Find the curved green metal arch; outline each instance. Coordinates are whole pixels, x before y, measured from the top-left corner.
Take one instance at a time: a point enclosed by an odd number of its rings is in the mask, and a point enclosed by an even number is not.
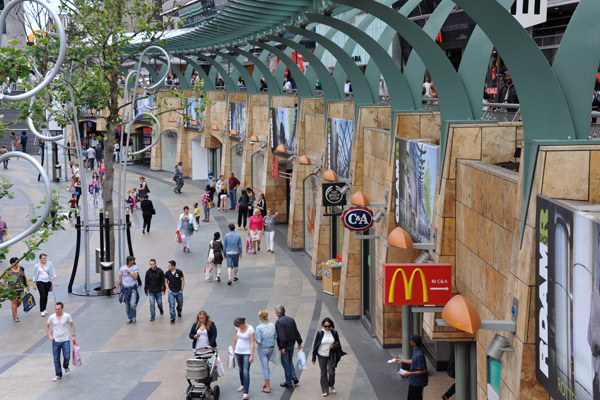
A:
[[[281,88],[277,81],[271,73],[269,69],[260,59],[249,52],[235,47],[228,47],[227,49],[238,53],[248,58],[261,73],[264,77],[267,83],[267,90],[270,95],[280,95],[282,92]]]
[[[182,90],[188,90],[190,87],[189,83],[185,78],[184,74],[182,73],[180,69],[175,66],[176,67],[172,68],[172,72],[179,78],[181,91]],[[163,63],[163,66],[165,66],[167,61],[162,58],[163,57],[156,56],[155,58]]]
[[[552,67],[563,89],[574,125],[576,138],[585,139],[590,135],[590,123],[591,95],[596,73],[600,62],[600,35],[598,29],[598,22],[600,18],[600,8],[597,0],[581,0],[578,5],[568,25],[557,52]]]
[[[294,27],[285,27],[288,32],[293,33],[307,37],[313,40],[326,48],[336,59],[342,63],[342,66],[348,76],[353,87],[353,96],[356,104],[373,104],[374,102],[368,83],[365,77],[350,56],[346,53],[336,44],[332,41],[317,33],[306,29]],[[344,93],[343,89],[344,81],[337,83],[341,93]]]
[[[287,55],[282,51],[273,46],[262,42],[252,40],[247,42],[250,44],[262,48],[269,51],[273,54],[280,58],[280,59],[288,68],[292,73],[292,75],[297,82],[298,96],[307,97],[314,95],[314,90],[309,83],[304,75],[295,62]]]
[[[233,66],[243,77],[246,82],[246,93],[254,94],[258,92],[258,88],[255,81],[254,81],[252,76],[242,63],[241,63],[234,57],[222,51],[218,50],[216,54],[228,60]]]
[[[225,83],[225,88],[227,92],[233,92],[237,91],[237,85],[233,81],[225,69],[221,66],[219,62],[212,58],[201,54],[197,54],[197,57],[206,61],[210,63],[221,75]],[[211,79],[211,75],[209,73],[209,79]]]
[[[214,81],[211,81],[206,73],[197,62],[193,58],[181,55],[178,55],[178,57],[184,60],[190,65],[197,71],[204,81],[204,87],[208,90],[215,90],[214,83]]]
[[[373,69],[364,71],[367,82],[373,82],[370,86],[371,94],[375,100],[379,98],[379,79],[381,73],[388,84],[388,88],[390,92],[390,101],[395,103],[393,109],[410,110],[414,110],[416,107],[410,94],[410,89],[405,77],[401,72],[394,61],[388,53],[386,49],[382,48],[375,40],[368,35],[357,28],[345,22],[332,18],[318,14],[306,13],[305,15],[309,21],[318,23],[330,26],[345,34],[369,52],[370,58],[374,60],[378,68],[374,71]]]
[[[310,65],[322,79],[321,79],[323,87],[323,97],[329,100],[342,98],[333,79],[328,70],[314,54],[310,50],[296,42],[278,36],[268,35],[265,37],[272,41],[281,43],[293,49],[300,54],[308,61]]]

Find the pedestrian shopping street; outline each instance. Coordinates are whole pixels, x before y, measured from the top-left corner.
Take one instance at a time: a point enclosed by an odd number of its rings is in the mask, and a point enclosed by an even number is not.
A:
[[[205,281],[203,272],[209,242],[215,231],[228,232],[227,225],[237,214],[213,212],[209,223],[201,223],[199,231],[192,236],[191,253],[185,253],[173,240],[177,219],[184,205],[192,206],[202,194],[199,183],[186,179],[181,196],[172,192],[171,173],[153,171],[140,167],[129,167],[127,186],[136,186],[140,175],[146,176],[156,212],[150,234],[141,235],[141,212],[135,210],[132,233],[133,247],[142,279],[150,258],[156,258],[159,267],[166,271],[168,260],[174,259],[185,275],[183,316],[170,326],[165,296],[165,314],[151,323],[147,297],[141,293],[136,325],[126,325],[125,307],[115,297],[81,297],[66,293],[75,251],[76,230],[67,224],[65,230],[54,234],[42,248],[57,270],[59,285],[55,292],[56,300],[65,303],[64,311],[72,315],[83,360],[83,367],[71,367],[71,374],[55,384],[51,346],[44,329],[47,317],[41,319],[38,307],[27,314],[19,309],[20,323],[13,323],[9,302],[2,304],[0,315],[0,399],[163,399],[184,399],[186,390],[185,361],[192,356],[188,333],[198,311],[206,310],[218,329],[217,342],[225,363],[227,347],[232,344],[234,317],[243,316],[255,327],[258,323],[257,312],[263,308],[269,310],[269,320],[275,322],[274,307],[284,304],[288,315],[295,319],[306,346],[310,346],[323,317],[334,319],[346,355],[337,368],[335,399],[388,399],[405,397],[407,382],[398,376],[396,366],[386,364],[386,360],[397,355],[400,349],[383,349],[371,339],[359,320],[342,320],[337,309],[337,299],[321,292],[320,282],[310,276],[310,259],[302,252],[289,252],[285,243],[285,225],[276,226],[275,253],[244,254],[240,264],[239,281],[228,287],[224,278],[220,283]],[[25,227],[31,204],[37,204],[42,198],[43,185],[38,182],[29,165],[23,161],[13,161],[3,173],[14,185],[15,200],[0,204],[0,214],[13,233]],[[257,356],[251,367],[250,398],[320,399],[319,368],[311,364],[308,352],[309,367],[299,375],[300,383],[293,391],[279,386],[284,380],[283,368],[272,364],[272,394],[260,393],[264,377]],[[238,371],[225,368],[226,376],[218,381],[222,399],[239,399],[242,395],[235,390],[239,387]],[[430,367],[430,384],[425,398],[437,399],[451,382],[444,372],[436,372]],[[75,286],[84,282],[82,254]],[[21,242],[11,248],[10,256],[19,254],[25,244]],[[66,204],[69,195],[62,180],[61,203]],[[22,262],[29,279],[35,262]],[[91,235],[90,248],[98,247],[98,232]],[[92,267],[91,282],[99,282],[99,276]],[[54,300],[51,294],[48,309],[54,310]],[[241,231],[243,242],[247,231]]]

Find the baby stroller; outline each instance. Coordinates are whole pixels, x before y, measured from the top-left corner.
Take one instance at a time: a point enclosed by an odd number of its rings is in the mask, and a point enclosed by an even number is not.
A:
[[[218,353],[214,353],[195,355],[194,359],[187,359],[187,368],[186,379],[189,385],[186,394],[186,400],[195,399],[211,399],[218,400],[220,396],[220,389],[218,385],[211,387],[211,383],[218,379],[217,362]]]

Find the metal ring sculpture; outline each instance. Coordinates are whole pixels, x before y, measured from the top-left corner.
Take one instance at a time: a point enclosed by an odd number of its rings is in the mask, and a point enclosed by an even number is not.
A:
[[[149,117],[154,120],[154,121],[158,127],[159,134],[158,135],[156,139],[156,140],[146,147],[136,152],[131,152],[127,154],[130,155],[136,155],[141,154],[148,151],[157,144],[160,140],[162,134],[162,130],[161,125],[157,117],[152,114],[152,113],[147,112],[143,112],[136,115],[133,120],[135,121],[138,118],[143,115],[145,115]],[[131,124],[134,122],[130,122]]]
[[[0,156],[0,162],[12,158],[23,158],[32,164],[36,168],[43,179],[46,195],[46,199],[42,214],[32,225],[16,236],[0,244],[0,249],[6,248],[20,241],[36,231],[44,222],[50,213],[52,202],[52,192],[49,178],[42,166],[31,156],[25,153],[16,151],[14,152],[10,152]]]
[[[60,135],[52,136],[43,134],[38,131],[34,125],[33,119],[28,115],[27,120],[28,126],[32,134],[39,139],[46,141],[57,142],[62,139],[64,139],[64,133]],[[48,121],[50,121],[51,117],[56,114],[61,114],[70,120],[70,117],[66,111],[60,110],[54,110],[48,114]],[[67,146],[60,143],[55,143],[58,145],[69,150],[73,150],[77,148],[75,147]]]
[[[53,19],[56,25],[59,34],[60,44],[58,57],[54,66],[42,82],[32,89],[22,94],[13,96],[0,93],[0,100],[13,101],[19,101],[27,99],[34,96],[49,85],[53,80],[60,70],[64,61],[66,54],[66,35],[61,21],[57,14],[50,8],[48,4],[40,0],[14,0],[7,3],[4,9],[0,15],[0,32],[4,31],[5,21],[10,10],[21,3],[28,1],[36,3],[46,8]]]

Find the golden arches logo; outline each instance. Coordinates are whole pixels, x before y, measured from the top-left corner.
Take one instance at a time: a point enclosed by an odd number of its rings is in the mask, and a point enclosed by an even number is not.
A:
[[[388,303],[393,303],[395,295],[394,294],[395,290],[396,278],[399,272],[402,274],[403,281],[405,289],[405,300],[409,301],[412,300],[412,294],[414,279],[417,273],[420,274],[423,291],[423,300],[425,304],[429,302],[428,290],[427,286],[424,272],[419,268],[414,269],[410,277],[409,281],[403,268],[399,268],[393,274],[389,290],[388,299]]]

